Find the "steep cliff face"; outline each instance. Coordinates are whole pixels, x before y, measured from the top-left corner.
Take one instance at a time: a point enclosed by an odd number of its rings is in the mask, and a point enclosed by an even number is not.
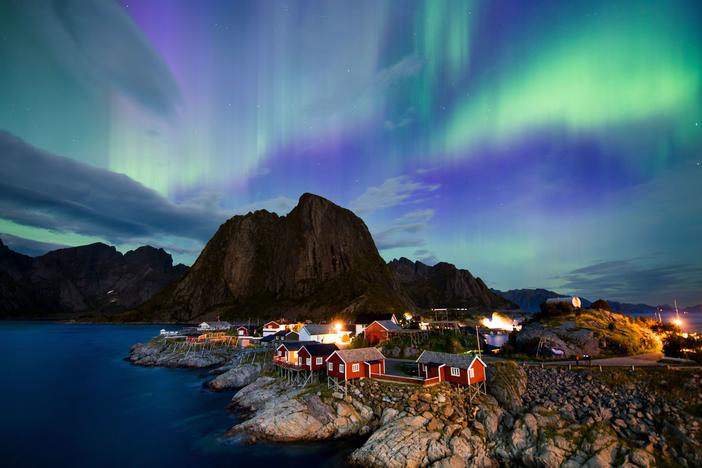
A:
[[[263,210],[232,218],[221,226],[182,280],[135,312],[132,317],[166,318],[186,321],[207,317],[248,317],[286,314],[291,317],[325,318],[336,315],[350,316],[370,310],[399,311],[411,309],[412,305],[378,253],[371,236],[363,221],[350,211],[316,195],[303,194],[297,206],[287,215],[282,217]]]
[[[423,308],[446,307],[469,307],[502,308],[513,306],[510,302],[492,292],[480,278],[473,277],[469,271],[456,268],[453,264],[441,262],[433,266],[429,266],[419,262],[414,262],[404,257],[390,261],[389,265],[416,305]]]
[[[0,242],[0,315],[11,317],[26,317],[33,316],[50,317],[55,315],[62,316],[91,312],[115,312],[139,305],[150,298],[165,286],[181,277],[187,268],[182,265],[173,266],[171,256],[163,250],[147,246],[122,254],[113,247],[99,243],[83,246],[56,250],[35,258],[16,253]]]

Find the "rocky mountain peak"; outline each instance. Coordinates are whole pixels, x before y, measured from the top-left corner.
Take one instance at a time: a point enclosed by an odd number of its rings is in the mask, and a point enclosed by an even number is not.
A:
[[[185,320],[208,316],[260,316],[280,314],[281,309],[293,316],[308,316],[312,318],[326,318],[336,315],[348,315],[376,309],[402,311],[413,307],[378,252],[364,222],[351,212],[320,196],[307,193],[301,196],[298,204],[288,215],[280,217],[265,210],[232,217],[219,228],[184,278],[167,294],[155,299],[137,314],[144,313]]]

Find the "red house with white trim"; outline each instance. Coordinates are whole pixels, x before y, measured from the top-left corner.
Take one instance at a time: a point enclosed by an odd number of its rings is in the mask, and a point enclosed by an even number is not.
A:
[[[398,324],[390,320],[376,320],[366,327],[363,332],[366,340],[370,345],[375,345],[389,339],[394,334],[401,333],[402,329]]]
[[[283,319],[267,322],[263,327],[263,337],[277,333],[284,330],[289,330],[292,328],[292,324],[289,323],[289,321]]]
[[[314,344],[307,344],[302,346],[297,353],[298,359],[298,366],[304,369],[312,371],[324,370],[326,366],[326,362],[330,355],[339,349],[335,344],[326,344],[316,343]]]
[[[448,382],[460,385],[476,385],[485,382],[486,378],[486,363],[478,356],[471,356],[429,351],[423,351],[421,355],[417,359],[419,375],[427,379],[438,378],[439,382]]]
[[[379,350],[375,348],[370,347],[368,348],[338,350],[331,354],[327,360],[327,375],[335,379],[347,381],[348,380],[360,378],[369,378],[373,374],[382,374],[385,370],[385,358]]]

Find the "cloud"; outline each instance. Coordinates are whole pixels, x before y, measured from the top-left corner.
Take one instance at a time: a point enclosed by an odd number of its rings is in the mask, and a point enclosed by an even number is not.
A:
[[[370,187],[358,198],[354,200],[350,203],[350,208],[355,212],[359,214],[369,214],[377,210],[384,209],[396,206],[400,204],[410,202],[413,197],[437,190],[441,186],[438,184],[429,184],[405,175],[392,178],[386,179],[380,186]]]
[[[420,250],[415,250],[414,254],[416,259],[421,262],[427,265],[432,266],[439,262],[438,258],[435,255],[432,251],[425,249],[418,249]]]
[[[153,237],[171,236],[206,241],[212,236],[218,226],[227,216],[211,207],[191,203],[174,204],[156,192],[123,175],[39,150],[5,132],[0,131],[0,171],[3,175],[0,185],[0,217],[20,224],[47,229],[58,232],[69,232],[98,237],[117,244]]]
[[[92,0],[14,0],[11,4],[25,21],[27,26],[36,37],[50,52],[55,60],[78,79],[91,81],[120,91],[145,107],[159,113],[168,113],[174,110],[180,99],[180,91],[175,79],[164,62],[130,18],[116,2]]]
[[[378,71],[376,75],[376,83],[383,89],[393,85],[397,82],[416,75],[423,69],[423,63],[421,59],[414,55],[408,55],[391,65]]]
[[[288,213],[297,205],[297,201],[287,197],[280,196],[271,199],[256,201],[239,207],[234,210],[234,214],[244,214],[259,210],[265,210],[276,213],[280,215],[284,215]]]
[[[652,293],[657,297],[669,297],[671,302],[675,299],[686,301],[697,300],[690,295],[691,291],[698,291],[702,286],[702,264],[680,262],[676,263],[661,263],[655,260],[655,256],[650,256],[601,262],[576,269],[557,278],[563,281],[562,287],[576,292],[586,297],[605,297],[610,299],[631,301],[650,300]]]
[[[380,231],[374,232],[373,236],[376,244],[379,250],[385,250],[403,247],[417,247],[422,246],[426,243],[420,235],[427,227],[429,222],[434,214],[434,210],[430,209],[423,209],[410,212],[398,218],[394,219],[390,225]]]
[[[38,241],[24,238],[5,233],[0,233],[0,238],[4,244],[14,251],[31,256],[38,256],[50,251],[68,247],[67,245]]]

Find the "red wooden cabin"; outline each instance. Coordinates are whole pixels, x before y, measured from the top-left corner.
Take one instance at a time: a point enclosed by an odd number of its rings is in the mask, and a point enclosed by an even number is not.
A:
[[[444,381],[461,385],[476,385],[486,380],[486,365],[482,359],[478,356],[461,355],[429,351],[423,351],[417,360],[419,375],[427,379],[438,377],[440,382]]]
[[[364,331],[364,335],[367,342],[372,345],[380,343],[389,339],[394,334],[400,333],[402,329],[398,324],[390,320],[376,320],[366,327]]]
[[[328,358],[331,354],[339,349],[335,344],[306,344],[301,347],[298,352],[298,366],[299,366],[305,369],[315,371],[324,369]]]
[[[330,377],[344,381],[359,378],[369,378],[373,374],[382,374],[385,370],[385,359],[382,353],[378,349],[370,347],[366,348],[339,350],[332,353],[327,360],[327,372]]]

